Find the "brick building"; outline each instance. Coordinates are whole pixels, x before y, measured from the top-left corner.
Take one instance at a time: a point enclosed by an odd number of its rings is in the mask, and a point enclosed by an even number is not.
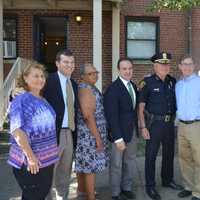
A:
[[[185,12],[168,11],[152,13],[145,11],[152,0],[35,0],[0,0],[0,14],[4,18],[0,17],[0,25],[4,31],[0,31],[0,41],[4,41],[4,53],[0,47],[0,54],[5,56],[0,56],[0,79],[1,85],[7,74],[18,56],[37,60],[45,64],[50,72],[55,70],[54,61],[56,51],[66,47],[72,50],[76,58],[76,69],[74,75],[75,79],[79,80],[78,67],[81,63],[88,62],[93,62],[100,72],[100,79],[98,83],[98,87],[104,90],[107,85],[117,76],[116,62],[120,56],[128,56],[133,58],[134,66],[134,75],[133,79],[138,83],[143,76],[151,72],[152,68],[149,59],[155,52],[163,50],[170,51],[173,55],[173,61],[172,74],[178,76],[176,63],[180,56],[188,52],[188,48],[191,47],[193,54],[199,63],[200,39],[200,23],[198,22],[200,15],[200,8],[193,9],[190,16]],[[189,16],[192,22],[190,25]],[[81,21],[77,21],[78,16]]]

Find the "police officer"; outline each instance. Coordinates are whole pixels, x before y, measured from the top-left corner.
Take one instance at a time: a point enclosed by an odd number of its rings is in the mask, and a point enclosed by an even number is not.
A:
[[[139,113],[140,127],[143,138],[146,140],[145,159],[145,168],[146,190],[147,195],[151,198],[156,200],[160,200],[161,197],[155,188],[155,168],[156,158],[161,142],[162,146],[162,167],[161,172],[162,184],[164,187],[168,187],[175,190],[180,190],[183,188],[176,184],[173,179],[173,171],[174,149],[175,132],[174,131],[174,118],[176,110],[175,87],[176,79],[169,75],[170,68],[171,54],[166,52],[162,52],[154,55],[151,59],[153,63],[154,70],[154,74],[148,77],[145,77],[140,83],[139,108]]]

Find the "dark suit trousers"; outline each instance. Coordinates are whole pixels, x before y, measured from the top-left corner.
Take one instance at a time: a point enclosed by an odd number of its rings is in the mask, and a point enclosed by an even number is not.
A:
[[[155,121],[154,121],[149,132],[150,132],[150,140],[146,140],[145,159],[145,170],[146,186],[147,190],[149,188],[155,187],[155,171],[156,159],[158,151],[159,151],[160,143],[162,144],[162,165],[161,172],[162,184],[166,184],[173,180],[173,169],[174,151],[175,131],[173,122],[166,122],[159,120]]]
[[[48,193],[51,187],[52,183],[53,175],[53,171],[54,165],[49,166],[44,168],[41,168],[38,173],[34,175],[27,171],[26,167],[24,166],[20,169],[13,168],[13,172],[16,179],[19,185],[22,190],[22,200],[44,200]]]

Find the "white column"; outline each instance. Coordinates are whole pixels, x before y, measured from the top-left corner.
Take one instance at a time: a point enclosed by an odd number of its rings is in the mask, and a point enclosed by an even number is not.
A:
[[[3,117],[3,89],[2,91],[3,85],[3,0],[0,0],[0,128],[1,128]]]
[[[99,74],[99,79],[96,85],[101,92],[102,90],[102,0],[93,0],[93,63],[94,65],[100,73]]]
[[[120,56],[120,12],[119,3],[117,3],[113,6],[112,11],[112,80],[114,81],[117,77],[118,76],[117,63]]]

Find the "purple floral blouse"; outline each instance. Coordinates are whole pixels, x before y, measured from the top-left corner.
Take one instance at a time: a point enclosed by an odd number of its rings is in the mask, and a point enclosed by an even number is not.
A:
[[[22,150],[18,145],[15,140],[13,136],[13,132],[18,128],[22,130],[26,133],[29,143],[34,153],[39,160],[41,164],[40,168],[48,166],[54,163],[58,160],[58,150],[56,137],[55,118],[55,113],[53,109],[45,99],[39,98],[35,96],[28,92],[15,97],[11,104],[9,115],[10,121],[11,145],[9,153],[9,157],[8,162],[12,167],[20,168],[23,164],[27,165],[27,161],[25,155]]]

